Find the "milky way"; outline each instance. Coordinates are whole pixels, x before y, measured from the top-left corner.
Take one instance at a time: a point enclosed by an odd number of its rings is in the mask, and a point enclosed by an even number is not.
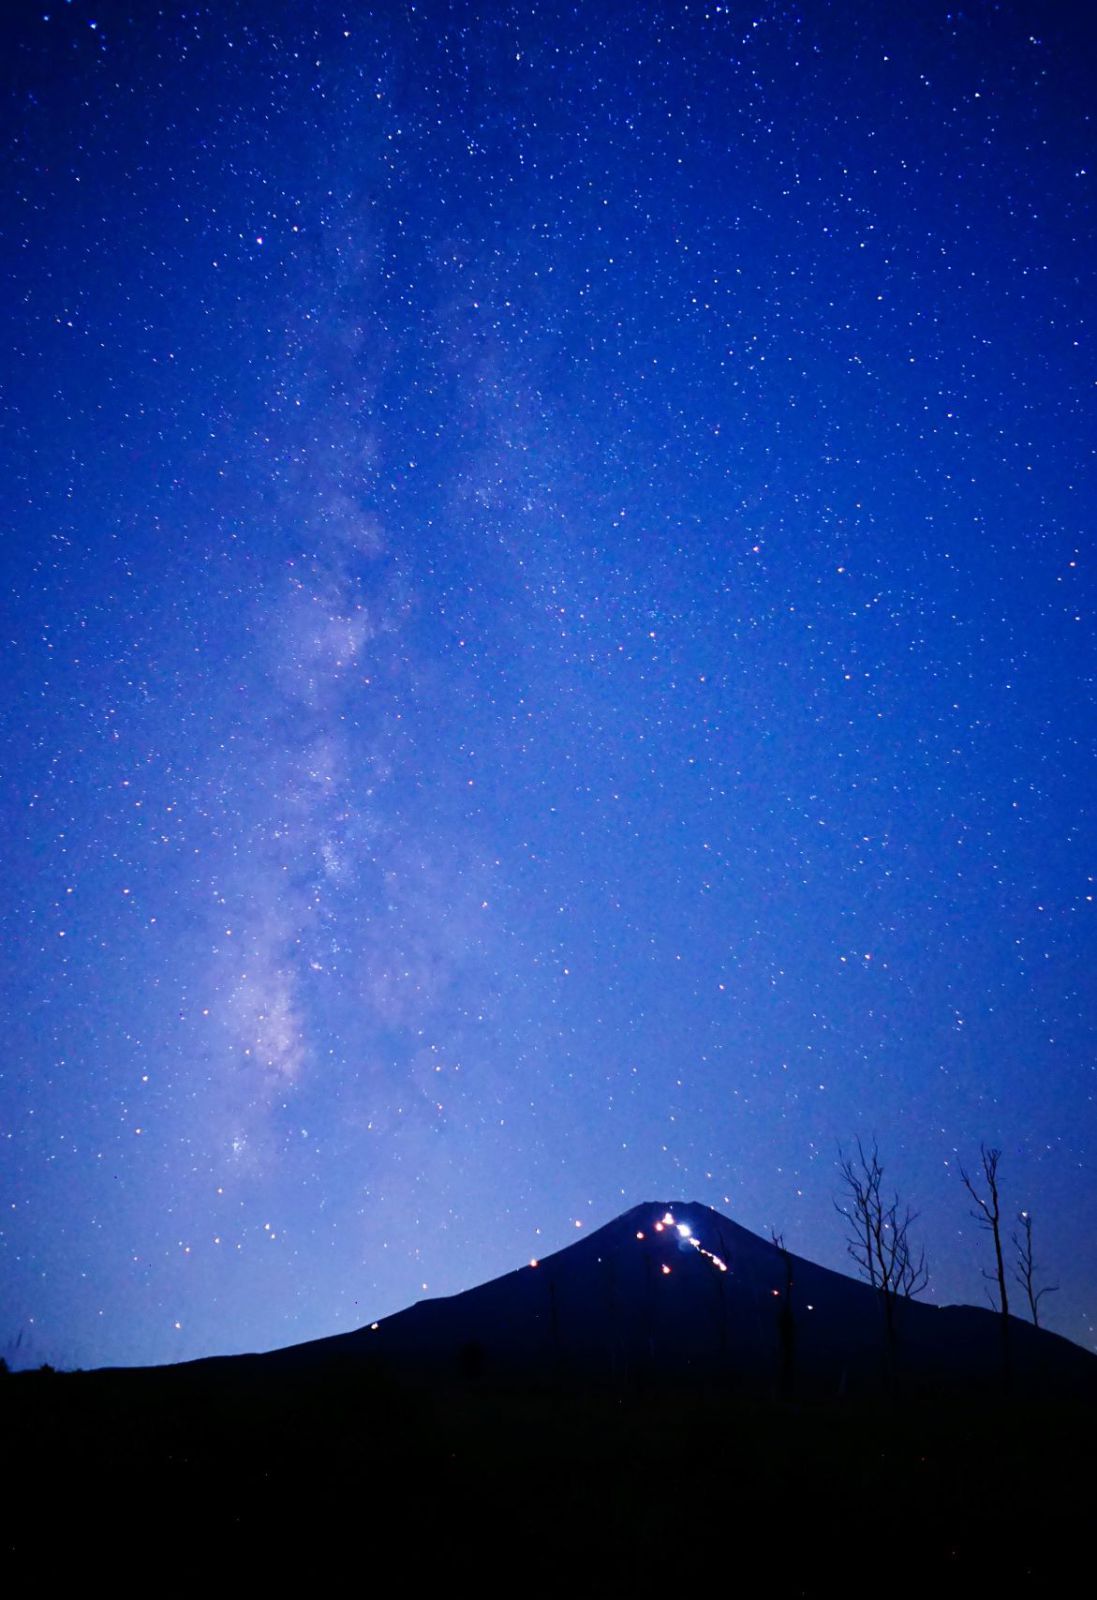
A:
[[[835,1209],[837,1146],[877,1137],[889,1180],[917,1210],[935,1298],[981,1300],[988,1256],[958,1175],[997,1145],[1008,1212],[1032,1211],[1050,1324],[1086,1345],[1096,1342],[1093,467],[1092,37],[1070,8],[834,5],[505,7],[230,3],[159,10],[74,2],[27,11],[8,31],[3,196],[4,772],[1,1349],[12,1363],[160,1362],[332,1334],[523,1263],[643,1200],[703,1200],[803,1255],[851,1271]]]

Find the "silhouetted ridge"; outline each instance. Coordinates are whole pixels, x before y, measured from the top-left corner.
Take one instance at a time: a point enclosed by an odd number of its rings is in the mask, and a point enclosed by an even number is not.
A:
[[[356,1332],[271,1353],[156,1368],[11,1375],[0,1382],[8,1457],[17,1463],[6,1546],[38,1571],[59,1543],[85,1573],[90,1558],[108,1567],[120,1548],[149,1571],[181,1537],[203,1573],[224,1571],[227,1550],[251,1580],[261,1555],[285,1584],[285,1528],[294,1531],[314,1587],[318,1555],[339,1545],[338,1573],[411,1551],[417,1575],[451,1584],[459,1551],[479,1593],[487,1559],[513,1588],[517,1572],[568,1573],[609,1588],[712,1583],[714,1551],[753,1592],[818,1594],[848,1580],[851,1560],[905,1594],[895,1540],[909,1537],[917,1593],[1017,1592],[1065,1593],[1087,1551],[1096,1358],[1056,1336],[1013,1322],[1008,1384],[997,1313],[903,1303],[892,1341],[874,1289],[799,1258],[696,1202],[649,1202],[633,1209],[539,1261],[449,1298],[426,1301]]]
[[[248,1359],[292,1367],[347,1360],[404,1374],[444,1379],[565,1382],[620,1385],[712,1385],[763,1395],[835,1397],[871,1393],[899,1384],[952,1391],[997,1393],[1004,1385],[1000,1317],[985,1309],[900,1302],[894,1339],[888,1339],[879,1297],[873,1287],[795,1256],[697,1201],[645,1202],[551,1254],[455,1296],[426,1300],[355,1332]],[[1018,1391],[1045,1394],[1097,1390],[1097,1358],[1065,1340],[1011,1318],[1011,1385]]]

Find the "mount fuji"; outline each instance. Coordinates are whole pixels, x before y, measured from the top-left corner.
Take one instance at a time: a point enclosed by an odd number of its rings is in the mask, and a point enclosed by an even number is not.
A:
[[[1019,1393],[1043,1396],[1097,1392],[1097,1357],[1057,1335],[983,1308],[895,1301],[890,1329],[876,1288],[802,1259],[697,1202],[642,1203],[566,1248],[457,1295],[423,1301],[357,1331],[249,1358],[281,1371],[360,1362],[373,1369],[422,1378],[657,1386],[722,1385],[734,1392],[826,1399],[870,1395],[898,1382],[942,1392],[996,1395],[1006,1383]]]
[[[644,1203],[559,1251],[452,1297],[424,1301],[356,1331],[262,1354],[220,1357],[170,1367],[8,1375],[0,1383],[0,1420],[13,1473],[2,1546],[12,1561],[84,1581],[88,1570],[152,1571],[190,1556],[200,1581],[344,1582],[349,1571],[387,1587],[393,1577],[450,1584],[460,1571],[480,1594],[596,1581],[616,1593],[727,1575],[770,1595],[830,1594],[856,1569],[888,1593],[1057,1592],[1088,1548],[1097,1358],[1067,1340],[984,1309],[897,1302],[889,1320],[875,1288],[801,1259],[697,1202]]]

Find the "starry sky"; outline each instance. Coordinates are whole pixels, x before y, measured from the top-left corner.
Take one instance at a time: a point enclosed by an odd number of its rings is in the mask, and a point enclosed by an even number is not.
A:
[[[1052,1327],[1097,1346],[1094,406],[1093,33],[1081,5],[852,0],[337,5],[313,0],[148,5],[43,0],[6,19],[0,323],[2,997],[0,1001],[0,1350],[13,1365],[163,1362],[321,1337],[505,1271],[646,1199],[697,1199],[825,1264],[851,1270],[834,1206],[837,1145],[876,1135],[888,1178],[920,1212],[935,1299],[982,1301],[988,1242],[970,1220],[957,1167],[1000,1145],[1006,1213],[1031,1209]]]

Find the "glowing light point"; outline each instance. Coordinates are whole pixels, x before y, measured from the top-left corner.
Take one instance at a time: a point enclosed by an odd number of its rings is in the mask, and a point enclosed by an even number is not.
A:
[[[375,1322],[371,1324],[371,1331],[377,1331],[379,1327],[379,1323]]]
[[[675,1230],[681,1240],[687,1243],[701,1255],[711,1262],[715,1269],[725,1273],[729,1270],[727,1264],[715,1253],[705,1248],[693,1234],[692,1228],[688,1224],[676,1222],[672,1212],[668,1210],[660,1220],[654,1222],[654,1230],[661,1233],[669,1227]],[[669,1274],[670,1267],[663,1267],[664,1274]],[[643,1238],[643,1233],[637,1233],[637,1238]]]
[[[643,1240],[645,1237],[643,1231],[637,1231],[635,1236],[637,1240]]]
[[[671,1269],[669,1265],[663,1263],[661,1270],[663,1275],[670,1275]]]
[[[539,1265],[539,1260],[536,1258],[531,1258],[529,1264],[530,1268],[537,1268]]]

